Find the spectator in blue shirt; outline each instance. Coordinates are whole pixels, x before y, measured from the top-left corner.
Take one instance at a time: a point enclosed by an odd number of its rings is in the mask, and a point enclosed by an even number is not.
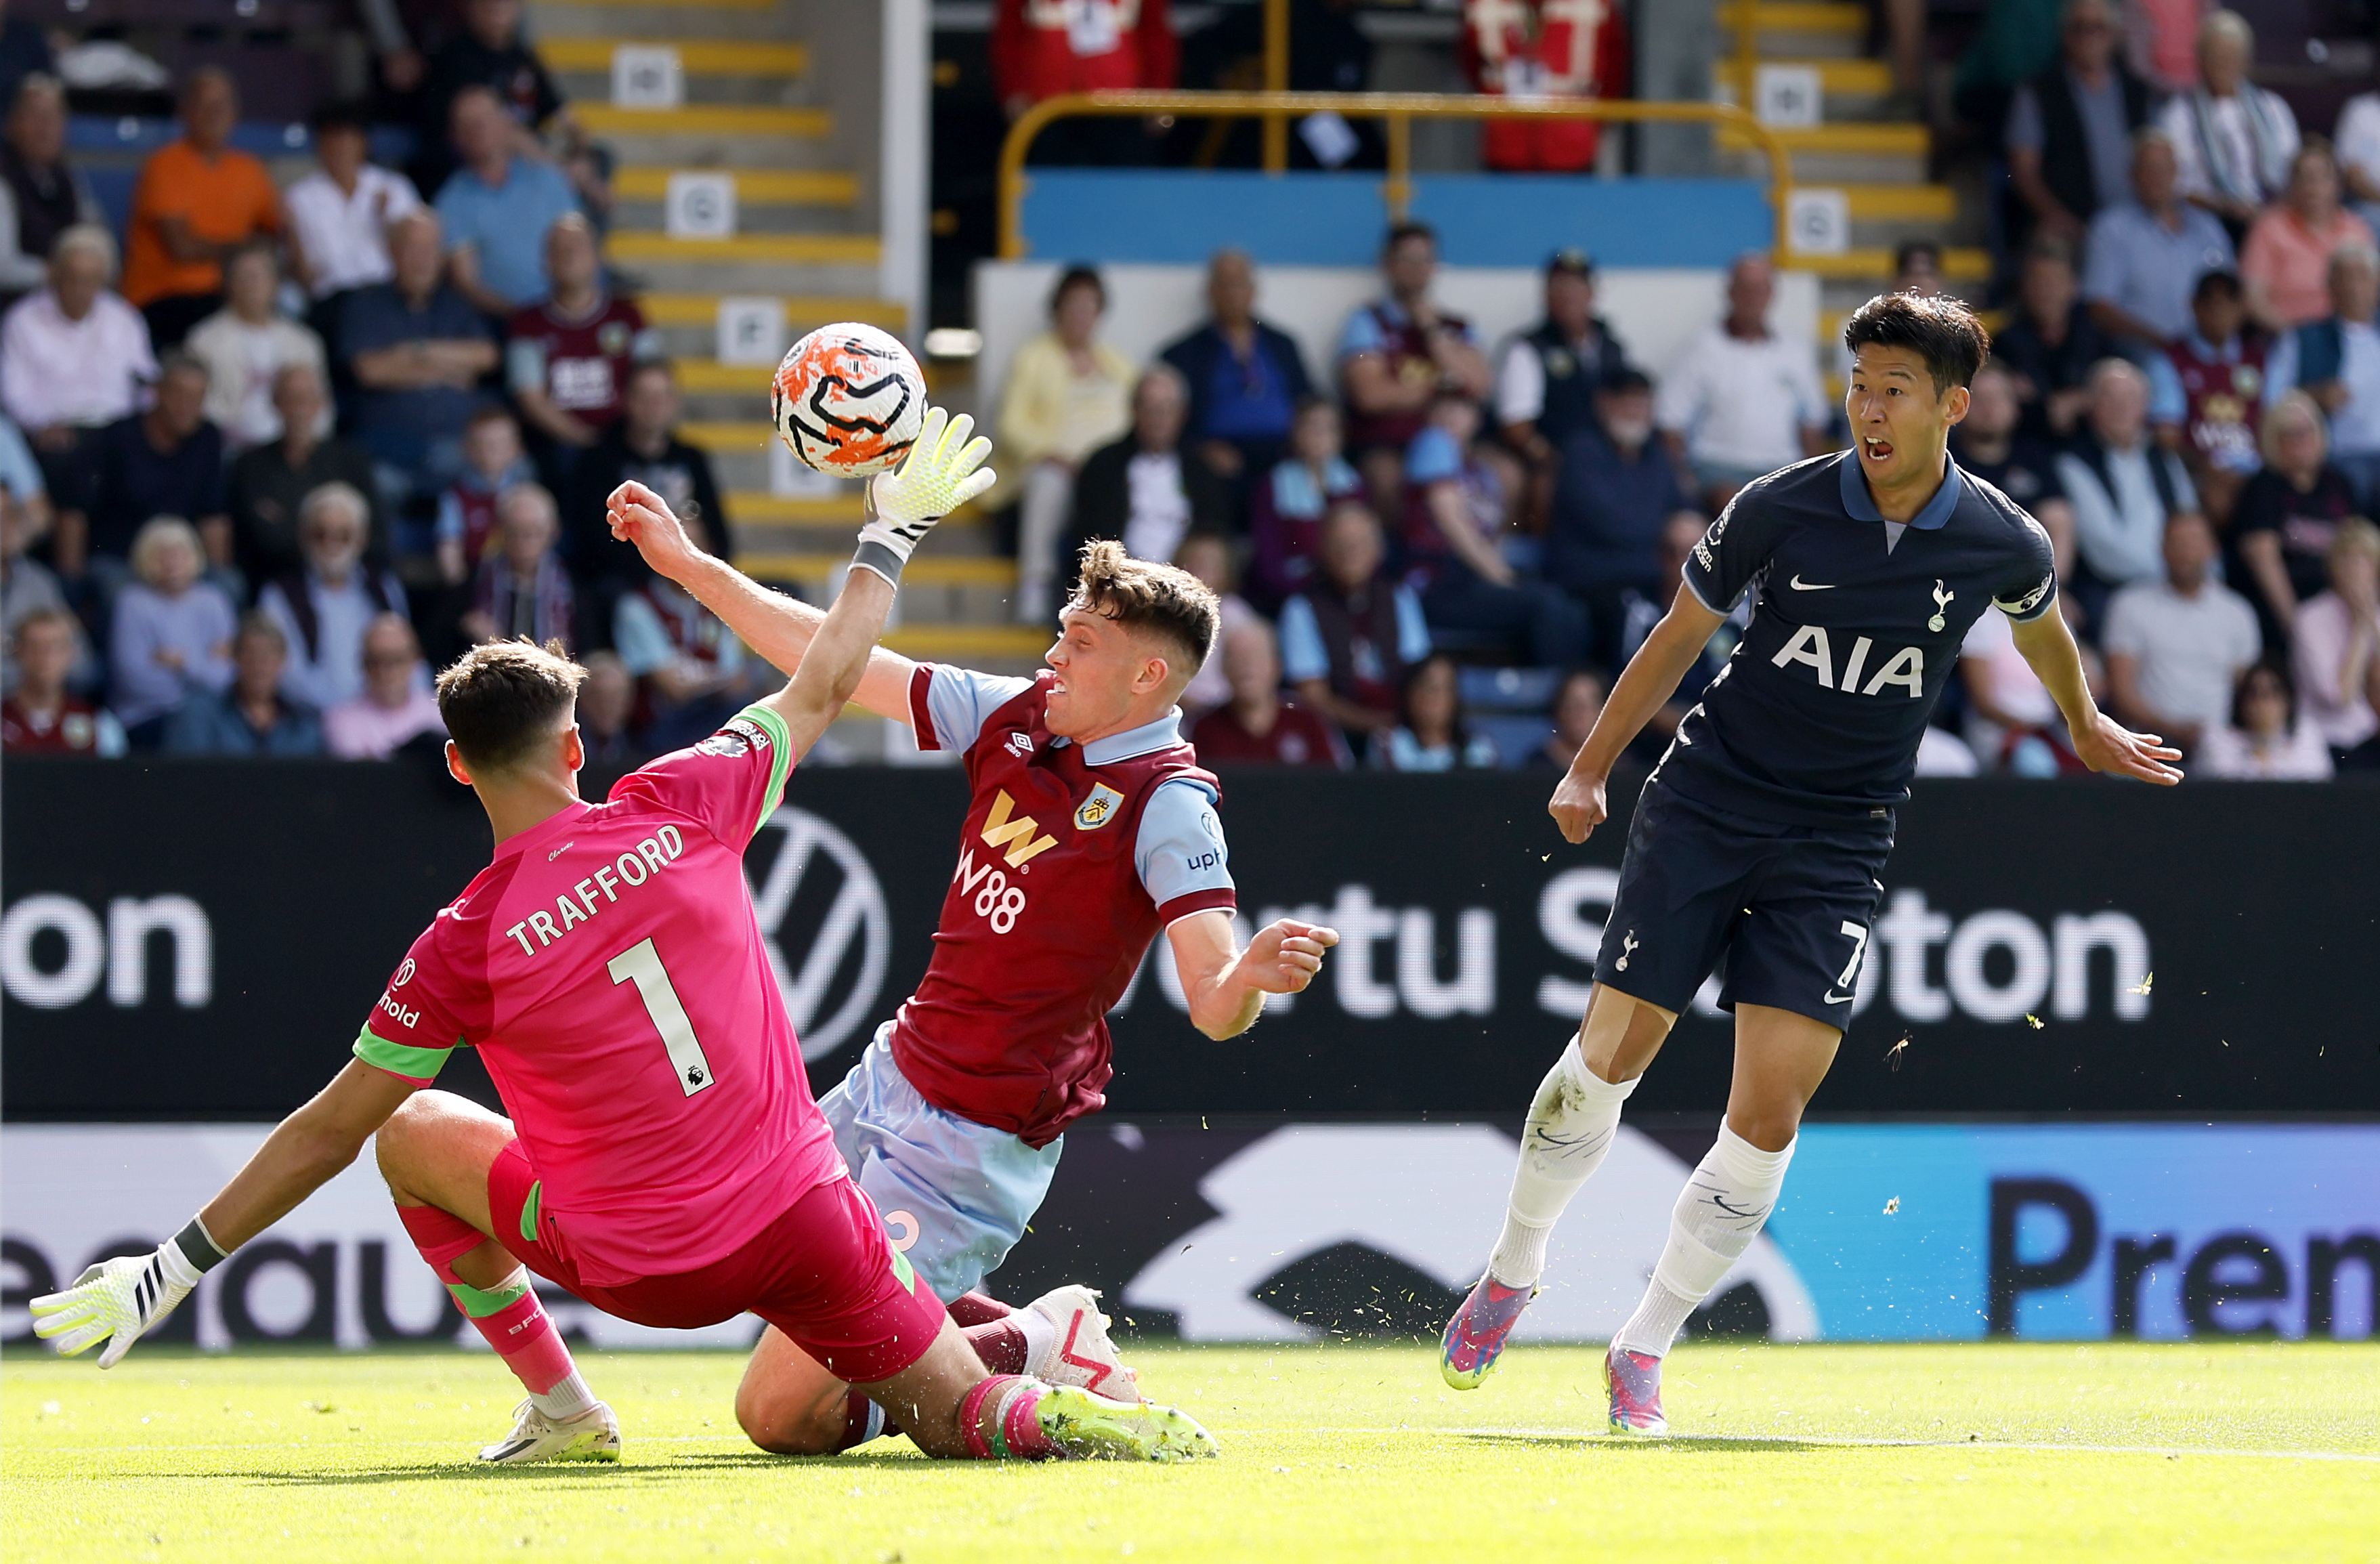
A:
[[[1282,671],[1303,704],[1331,718],[1359,752],[1376,735],[1397,724],[1405,670],[1430,656],[1431,639],[1417,594],[1385,570],[1385,541],[1378,517],[1359,501],[1344,501],[1333,506],[1324,520],[1318,569],[1305,589],[1284,601],[1280,617]]]
[[[1556,587],[1522,575],[1505,554],[1505,531],[1513,486],[1472,446],[1481,420],[1477,404],[1458,394],[1441,394],[1432,406],[1429,420],[1413,441],[1406,455],[1407,549],[1413,564],[1409,577],[1421,588],[1424,611],[1433,630],[1499,639],[1508,652],[1536,666],[1571,667],[1585,661],[1589,629],[1586,612]]]
[[[1385,744],[1374,746],[1373,764],[1382,769],[1404,771],[1445,771],[1459,769],[1493,769],[1499,761],[1493,742],[1469,730],[1461,707],[1459,680],[1451,659],[1434,654],[1407,671],[1401,693],[1401,722],[1390,732]]]
[[[375,461],[385,503],[398,507],[416,491],[437,492],[461,469],[461,434],[482,400],[478,382],[497,362],[499,351],[485,320],[460,294],[442,281],[440,219],[421,210],[401,219],[390,228],[393,281],[358,290],[341,310],[339,351],[358,387],[349,410],[355,436]]]
[[[1667,448],[1654,437],[1653,388],[1646,375],[1625,365],[1606,376],[1593,397],[1594,418],[1571,431],[1561,445],[1546,544],[1546,576],[1585,603],[1596,636],[1596,661],[1609,668],[1621,665],[1618,651],[1628,593],[1657,600],[1667,595],[1660,578],[1663,530],[1675,515],[1702,520],[1681,484]]]
[[[1190,400],[1184,442],[1205,464],[1243,495],[1250,476],[1265,474],[1284,454],[1296,407],[1312,391],[1299,348],[1293,338],[1253,315],[1257,286],[1254,264],[1244,251],[1226,248],[1210,258],[1207,281],[1211,317],[1206,324],[1165,348],[1160,356],[1183,375]]]
[[[167,753],[186,755],[306,757],[323,753],[323,731],[316,711],[285,698],[278,688],[288,661],[285,635],[270,614],[253,610],[240,619],[232,651],[234,676],[229,687],[220,692],[202,689],[193,692],[167,723],[164,747]]]
[[[2097,326],[2137,361],[2149,364],[2192,330],[2191,297],[2199,276],[2210,271],[2229,269],[2236,262],[2232,242],[2219,221],[2205,210],[2183,200],[2178,193],[2178,160],[2172,142],[2163,130],[2151,127],[2134,132],[2131,165],[2132,200],[2105,208],[2091,221],[2081,291]]]
[[[452,140],[462,164],[437,194],[435,208],[445,228],[453,285],[484,315],[502,318],[552,292],[545,257],[547,233],[562,216],[580,210],[569,179],[552,165],[516,151],[514,124],[492,90],[474,84],[456,93],[451,113]]]

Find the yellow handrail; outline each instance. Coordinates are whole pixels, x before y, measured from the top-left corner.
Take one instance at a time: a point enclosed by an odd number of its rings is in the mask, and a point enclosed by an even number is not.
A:
[[[1004,139],[999,161],[1000,257],[1019,260],[1026,254],[1021,221],[1026,156],[1034,139],[1051,121],[1067,116],[1256,116],[1285,126],[1287,116],[1328,112],[1387,121],[1389,165],[1383,189],[1392,220],[1403,218],[1410,205],[1412,184],[1409,127],[1412,119],[1577,119],[1613,122],[1699,122],[1734,128],[1766,155],[1770,168],[1768,198],[1775,218],[1775,249],[1782,257],[1788,237],[1786,220],[1791,176],[1790,156],[1780,137],[1744,108],[1731,104],[1591,99],[1518,100],[1490,95],[1354,92],[1134,91],[1063,94],[1038,102],[1017,119]]]

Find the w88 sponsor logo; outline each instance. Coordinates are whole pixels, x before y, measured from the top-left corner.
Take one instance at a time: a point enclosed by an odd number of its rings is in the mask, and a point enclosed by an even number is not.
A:
[[[1012,930],[1026,905],[1026,894],[1020,887],[1011,883],[1004,870],[989,864],[977,866],[970,848],[963,852],[953,879],[961,886],[963,895],[972,892],[974,912],[986,918],[994,933],[1003,935]]]

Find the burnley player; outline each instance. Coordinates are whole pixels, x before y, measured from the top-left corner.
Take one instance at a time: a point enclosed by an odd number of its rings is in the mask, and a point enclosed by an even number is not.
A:
[[[1746,486],[1711,526],[1683,566],[1684,590],[1627,667],[1549,805],[1565,838],[1577,843],[1605,819],[1609,771],[1746,590],[1757,595],[1750,628],[1647,780],[1635,810],[1585,1019],[1532,1101],[1504,1224],[1482,1278],[1445,1329],[1441,1371],[1458,1390],[1483,1381],[1537,1284],[1551,1225],[1608,1152],[1626,1099],[1700,983],[1725,958],[1720,1000],[1736,1017],[1735,1067],[1723,1126],[1674,1207],[1669,1239],[1639,1307],[1613,1340],[1605,1360],[1613,1432],[1661,1434],[1660,1365],[1681,1327],[1756,1236],[1776,1204],[1804,1108],[1828,1069],[1850,1016],[1896,821],[1927,721],[1971,624],[1989,607],[2009,615],[2017,645],[2062,709],[2078,755],[2095,770],[2167,784],[2180,780],[2160,737],[2131,734],[2095,709],[2057,599],[2050,538],[2020,507],[1949,460],[1946,434],[1963,416],[1988,339],[1972,313],[1955,299],[1896,295],[1873,299],[1850,318],[1843,339],[1856,358],[1845,404],[1857,451],[1798,463]]]
[[[1113,541],[1086,547],[1078,584],[1039,676],[997,677],[876,652],[856,695],[860,706],[914,728],[921,749],[962,752],[972,792],[929,969],[918,988],[821,1104],[853,1174],[883,1211],[912,1265],[961,1320],[989,1366],[1127,1397],[1135,1393],[1088,1290],[1068,1286],[1014,1311],[976,1291],[1018,1240],[1047,1193],[1067,1125],[1101,1107],[1112,1068],[1106,1018],[1162,929],[1196,1027],[1219,1041],[1252,1026],[1268,994],[1302,991],[1338,937],[1327,928],[1283,918],[1238,949],[1217,784],[1182,738],[1176,698],[1211,649],[1219,615],[1215,594],[1184,570],[1133,560]],[[821,629],[817,611],[759,587],[687,541],[658,495],[631,483],[613,496],[613,529],[775,664],[795,666]],[[738,1397],[738,1418],[758,1445],[789,1454],[850,1448],[883,1430],[883,1412],[786,1332],[765,1331]]]
[[[901,473],[878,478],[853,570],[794,679],[697,746],[660,758],[589,806],[576,792],[584,749],[573,709],[583,671],[558,654],[519,642],[476,647],[439,679],[449,770],[477,792],[494,830],[495,858],[411,947],[356,1043],[356,1061],[272,1134],[247,1165],[181,1232],[147,1257],[109,1260],[32,1306],[38,1333],[71,1355],[112,1336],[101,1366],[111,1366],[229,1252],[272,1225],[349,1162],[376,1131],[378,1158],[409,1233],[462,1309],[529,1392],[510,1437],[480,1452],[486,1461],[616,1461],[622,1444],[612,1411],[593,1398],[532,1289],[531,1269],[608,1312],[648,1326],[691,1328],[752,1312],[890,1407],[920,1448],[937,1456],[1210,1454],[1213,1442],[1184,1415],[988,1372],[939,1302],[890,1244],[880,1214],[849,1177],[808,1088],[742,871],[747,843],[777,806],[792,766],[840,712],[859,681],[910,550],[935,520],[982,487],[988,445],[934,410]],[[513,1118],[427,1088],[455,1046],[477,1047]]]

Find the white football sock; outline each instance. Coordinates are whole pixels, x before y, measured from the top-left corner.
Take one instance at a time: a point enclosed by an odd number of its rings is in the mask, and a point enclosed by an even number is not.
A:
[[[1773,1208],[1796,1142],[1775,1153],[1759,1150],[1723,1123],[1715,1145],[1693,1173],[1673,1209],[1670,1234],[1639,1308],[1614,1339],[1613,1345],[1657,1357],[1665,1356],[1692,1310],[1708,1297],[1763,1227]]]
[[[1046,1378],[1048,1370],[1054,1366],[1052,1360],[1058,1345],[1056,1322],[1038,1309],[1027,1306],[1014,1310],[1002,1322],[1015,1327],[1025,1336],[1026,1346],[1026,1375],[1038,1378]]]
[[[583,1414],[595,1407],[596,1400],[578,1370],[574,1366],[565,1378],[552,1386],[546,1392],[530,1394],[529,1400],[551,1420],[566,1421]]]
[[[1635,1079],[1616,1085],[1600,1080],[1585,1063],[1575,1033],[1536,1091],[1527,1119],[1503,1228],[1488,1262],[1488,1273],[1501,1285],[1515,1288],[1533,1286],[1542,1274],[1551,1228],[1576,1192],[1601,1165],[1615,1137],[1622,1104],[1637,1085]]]

